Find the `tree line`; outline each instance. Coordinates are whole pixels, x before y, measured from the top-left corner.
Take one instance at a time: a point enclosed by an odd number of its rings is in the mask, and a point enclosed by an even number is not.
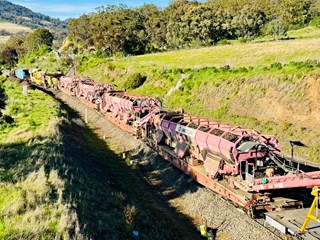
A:
[[[245,41],[264,35],[270,35],[276,38],[284,37],[289,29],[301,28],[313,20],[319,21],[319,0],[215,0],[204,2],[181,0],[172,1],[168,7],[161,9],[151,4],[146,4],[138,8],[132,9],[124,5],[99,7],[96,13],[87,14],[75,19],[71,20],[68,26],[69,38],[79,44],[85,49],[93,48],[111,55],[121,52],[125,54],[138,54],[196,46],[208,46],[227,39],[239,39]]]
[[[22,33],[23,34],[18,34],[10,37],[8,41],[0,46],[0,66],[2,65],[6,68],[10,69],[10,70],[14,68],[18,61],[33,54],[42,55],[46,53],[51,51],[51,48],[53,44],[54,35],[47,29],[43,28],[39,28],[34,31],[30,33],[26,34]]]
[[[182,0],[175,0],[165,9],[160,9],[154,5],[147,4],[135,9],[123,5],[102,7],[96,8],[97,12],[85,15],[70,21],[68,28],[69,34],[68,38],[75,53],[81,48],[87,50],[93,49],[111,56],[118,53],[134,55],[167,50],[185,48],[193,46],[208,46],[231,39],[249,40],[262,35],[271,35],[275,37],[283,37],[288,29],[300,28],[312,22],[320,28],[320,0],[220,0],[201,2]],[[48,29],[40,28],[28,34],[23,33],[10,37],[7,43],[0,45],[0,64],[12,69],[18,61],[26,58],[31,55],[42,55],[50,51],[53,44],[54,35]]]

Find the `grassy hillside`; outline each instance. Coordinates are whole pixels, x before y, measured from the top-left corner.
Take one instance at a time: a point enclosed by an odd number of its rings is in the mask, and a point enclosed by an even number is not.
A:
[[[67,237],[72,228],[69,224],[78,224],[77,217],[63,200],[63,190],[66,183],[59,177],[57,168],[46,168],[52,163],[62,157],[59,148],[60,137],[57,131],[57,125],[60,121],[59,114],[60,116],[59,104],[43,94],[39,92],[31,91],[29,97],[23,97],[21,93],[21,88],[15,83],[6,81],[5,86],[6,92],[9,98],[7,105],[6,113],[11,115],[14,119],[13,124],[1,124],[0,144],[1,148],[0,157],[0,207],[1,211],[0,226],[0,239],[48,239],[56,236]]]
[[[0,23],[0,30],[3,30],[11,34],[15,34],[22,31],[26,32],[30,32],[32,31],[31,28],[16,24],[8,22],[2,21]]]
[[[5,20],[9,22],[19,24],[33,29],[41,27],[47,28],[53,31],[61,31],[65,32],[67,22],[61,21],[60,19],[52,18],[43,14],[34,12],[27,8],[17,4],[14,4],[8,1],[0,1],[0,19]]]
[[[177,51],[139,56],[116,60],[98,59],[82,55],[82,63],[78,70],[98,81],[114,82],[119,86],[139,94],[159,97],[168,109],[184,109],[189,113],[234,125],[257,129],[264,133],[276,135],[282,142],[286,153],[290,152],[289,140],[297,139],[306,143],[310,147],[296,150],[297,157],[315,161],[320,160],[319,121],[319,107],[320,103],[319,94],[320,88],[319,84],[320,64],[316,61],[319,57],[320,39],[306,39],[302,40],[296,40],[261,43],[236,44],[232,45]],[[134,89],[129,89],[133,79],[139,82],[137,73],[141,73],[141,78],[146,79],[142,86]],[[169,90],[176,86],[179,81],[180,84],[172,94],[168,94]]]
[[[151,54],[133,57],[129,57],[124,64],[133,65],[154,66],[168,68],[200,68],[214,66],[223,66],[228,65],[231,67],[238,67],[242,66],[247,67],[251,66],[268,65],[275,62],[286,63],[292,61],[304,61],[310,59],[315,59],[319,58],[320,46],[320,39],[306,39],[304,40],[292,40],[271,42],[247,44],[239,44],[219,46],[204,48],[175,51],[157,54]]]
[[[75,60],[77,73],[88,76],[97,81],[104,81],[117,84],[119,88],[126,88],[130,91],[138,94],[157,97],[162,100],[167,109],[177,110],[183,108],[188,113],[234,125],[255,129],[266,134],[276,135],[282,143],[285,154],[291,152],[289,140],[302,140],[309,148],[296,148],[295,153],[298,158],[320,161],[320,134],[319,130],[320,112],[319,80],[320,68],[319,58],[320,50],[320,38],[308,38],[296,40],[276,41],[260,43],[232,43],[232,45],[219,46],[129,57],[123,58],[105,58],[90,54],[79,54]],[[53,54],[37,59],[28,67],[39,67],[43,69],[53,70],[58,68],[62,60],[57,60]],[[305,29],[292,32],[290,34],[301,34]],[[313,34],[318,29],[312,29]],[[136,83],[141,86],[135,87]]]
[[[171,219],[157,211],[143,187],[144,182],[130,173],[130,168],[121,163],[120,158],[109,149],[104,142],[98,139],[96,135],[81,122],[78,115],[65,107],[49,96],[39,91],[29,90],[29,95],[25,98],[21,93],[21,88],[17,83],[6,81],[5,86],[6,92],[9,97],[6,113],[11,115],[14,119],[13,124],[1,124],[0,143],[0,239],[130,239],[133,230],[139,230],[142,239],[168,239],[179,239],[179,232],[172,223]]]
[[[289,38],[296,38],[294,39],[301,38],[299,39],[308,38],[319,38],[320,36],[320,28],[318,27],[312,26],[308,26],[310,27],[307,27],[300,29],[288,31],[287,35],[288,35]]]
[[[4,21],[0,21],[0,44],[3,43],[4,43],[9,39],[11,35],[17,34],[19,32],[29,32],[33,31],[28,27],[25,27],[21,25],[16,24]]]

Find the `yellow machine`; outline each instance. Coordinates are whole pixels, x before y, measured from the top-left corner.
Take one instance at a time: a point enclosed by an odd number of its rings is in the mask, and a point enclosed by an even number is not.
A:
[[[308,224],[309,221],[312,220],[317,222],[320,223],[320,218],[319,220],[317,212],[318,210],[319,192],[320,191],[318,187],[319,186],[314,186],[311,193],[314,197],[314,199],[312,204],[308,212],[305,220],[301,228],[300,227],[300,232],[303,233],[306,231]],[[316,209],[316,216],[314,215],[313,214]]]
[[[59,78],[63,75],[59,72],[55,72],[57,73],[48,73],[45,75],[45,79],[47,86],[47,87],[54,88],[58,88],[59,82]]]
[[[38,69],[34,69],[30,71],[30,79],[31,83],[36,84],[34,85],[42,86],[45,88],[58,88],[59,84],[59,79],[62,75],[62,73],[61,72],[49,73],[46,71],[45,71]]]
[[[46,87],[45,78],[45,71],[42,71],[38,69],[32,69],[30,72],[30,79],[31,83],[35,84],[36,85]]]

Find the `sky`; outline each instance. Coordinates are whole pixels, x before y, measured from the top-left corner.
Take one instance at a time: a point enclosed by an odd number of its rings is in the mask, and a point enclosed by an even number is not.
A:
[[[170,0],[104,0],[93,0],[91,1],[85,0],[27,0],[8,0],[8,1],[28,8],[35,12],[39,13],[63,20],[67,18],[76,17],[93,12],[96,12],[95,8],[100,6],[115,5],[124,4],[130,7],[138,7],[144,4],[153,4],[161,8],[165,7],[169,4]]]

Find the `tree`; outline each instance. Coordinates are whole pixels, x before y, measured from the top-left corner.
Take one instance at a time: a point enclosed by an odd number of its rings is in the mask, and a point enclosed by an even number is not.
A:
[[[288,25],[287,25],[280,20],[278,19],[272,20],[274,21],[269,22],[268,27],[268,34],[274,37],[273,38],[273,39],[277,39],[281,38],[286,37],[286,36],[288,29]]]
[[[47,46],[51,47],[52,46],[54,37],[52,33],[47,29],[43,28],[38,28],[40,29],[37,29],[33,32],[29,33],[26,37],[23,44],[23,47],[28,55],[38,50],[43,46]]]
[[[269,0],[270,8],[270,18],[271,20],[275,19],[279,19],[285,24],[290,27],[299,27],[303,26],[308,23],[312,18],[314,14],[313,11],[313,4],[316,0],[277,0],[273,1]]]
[[[167,45],[166,36],[167,30],[166,25],[167,27],[167,20],[166,16],[163,11],[160,11],[156,6],[152,4],[147,4],[149,5],[144,5],[141,7],[137,9],[142,18],[142,20],[144,24],[146,35],[146,39],[147,43],[146,50],[148,52],[152,52],[161,50],[165,50]]]
[[[266,17],[264,13],[258,8],[256,8],[250,5],[244,5],[241,9],[239,13],[232,19],[232,27],[234,28],[234,32],[237,38],[242,38],[247,39],[255,37],[259,35],[260,31],[261,27],[262,28],[266,21]]]
[[[9,67],[10,71],[11,73],[11,71],[14,67],[18,61],[18,54],[16,49],[11,47],[5,47],[1,52],[1,58],[8,67]]]
[[[82,15],[80,18],[76,19],[72,19],[68,25],[69,35],[72,39],[73,39],[78,43],[82,44],[85,48],[88,48],[94,45],[94,44],[90,22],[90,16],[88,15]]]
[[[24,53],[23,50],[22,46],[21,46],[23,42],[23,35],[19,35],[15,36],[12,36],[8,39],[6,43],[2,44],[0,47],[0,59],[3,61],[1,62],[11,68],[16,64],[19,58],[23,56]]]
[[[147,38],[144,25],[143,18],[141,14],[135,10],[125,8],[123,5],[118,8],[107,8],[106,11],[99,14],[93,14],[90,20],[90,23],[92,30],[95,46],[99,49],[107,51],[111,54],[116,54],[114,53],[121,52],[127,54],[141,54],[145,52],[147,42]]]
[[[189,8],[184,17],[188,22],[189,30],[189,34],[191,38],[191,41],[198,45],[210,45],[226,37],[227,33],[225,27],[228,20],[227,15],[223,12],[215,5],[208,3],[203,3],[201,4],[193,5]]]
[[[186,15],[192,5],[199,4],[194,2],[189,2],[185,0],[178,0],[173,2],[164,10],[168,20],[166,37],[168,44],[171,48],[180,48],[188,46],[192,40],[189,33],[190,29],[189,23],[189,19]]]
[[[201,2],[189,0],[173,0],[167,8],[160,10],[154,5],[145,5],[136,9],[131,9],[124,5],[101,7],[97,8],[97,13],[82,16],[71,21],[68,27],[71,40],[86,49],[95,48],[110,55],[120,52],[126,54],[137,54],[165,50],[169,48],[181,48],[198,45],[211,45],[223,39],[252,39],[262,34],[262,29],[269,29],[268,33],[276,37],[282,37],[290,27],[306,25],[313,19],[312,25],[317,21],[319,0],[212,0]]]

